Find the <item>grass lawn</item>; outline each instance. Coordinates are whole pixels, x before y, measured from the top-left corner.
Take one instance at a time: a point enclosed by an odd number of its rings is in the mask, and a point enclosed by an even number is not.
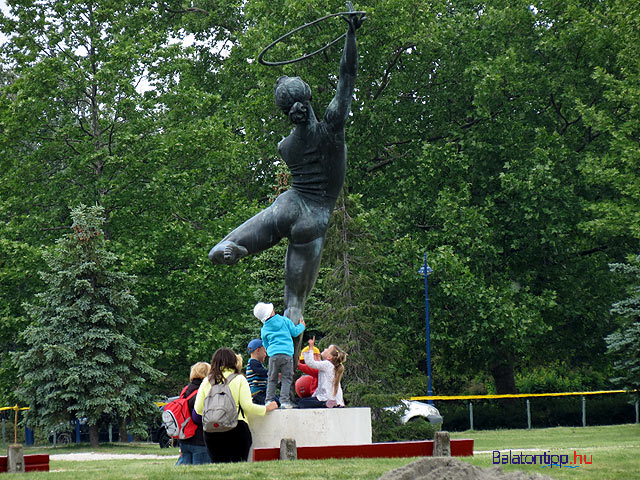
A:
[[[489,453],[476,453],[474,457],[466,460],[473,464],[484,468],[493,466],[493,450],[511,450],[515,455],[527,449],[540,449],[545,450],[540,452],[524,452],[531,454],[541,454],[545,451],[555,455],[568,455],[570,461],[574,460],[574,452],[592,459],[592,464],[582,465],[577,468],[542,467],[538,465],[503,465],[503,471],[522,470],[528,472],[536,472],[560,479],[601,480],[640,479],[640,425],[628,424],[624,425],[589,427],[564,427],[540,429],[477,431],[451,434],[452,438],[474,438],[474,451],[479,452],[485,451]]]
[[[165,459],[85,461],[81,462],[56,460],[51,460],[51,473],[32,473],[20,475],[19,479],[124,479],[216,479],[288,480],[305,479],[376,479],[384,473],[415,460],[411,458],[387,459],[364,459],[252,463],[247,464],[174,467],[177,449],[163,449],[151,444],[111,444],[93,450],[87,445],[52,448],[27,448],[24,453],[36,453],[45,452],[53,454],[95,451],[103,453],[129,453],[167,455]],[[521,466],[503,465],[505,471],[521,470],[545,474],[558,479],[619,480],[640,478],[640,425],[629,424],[616,426],[560,428],[519,430],[472,431],[452,434],[452,438],[473,438],[475,451],[488,451],[463,460],[482,467],[492,466],[493,450],[511,450],[515,454],[526,449],[542,449],[538,454],[548,451],[552,454],[568,455],[572,461],[574,450],[583,455],[592,456],[592,464],[573,469],[565,468],[543,468],[539,465],[525,465]]]

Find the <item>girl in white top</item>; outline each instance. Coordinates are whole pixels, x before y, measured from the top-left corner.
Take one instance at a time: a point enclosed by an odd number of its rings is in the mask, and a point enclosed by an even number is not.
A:
[[[336,345],[331,345],[321,352],[320,356],[322,360],[318,361],[314,360],[313,351],[315,340],[315,336],[308,341],[309,345],[309,350],[303,354],[306,365],[310,367],[318,370],[318,387],[312,396],[300,399],[298,403],[299,408],[319,408],[344,407],[343,393],[340,383],[344,370],[344,363],[346,360],[347,354]]]

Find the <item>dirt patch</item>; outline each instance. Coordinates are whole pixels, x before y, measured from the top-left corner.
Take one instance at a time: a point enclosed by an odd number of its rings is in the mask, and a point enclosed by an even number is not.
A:
[[[497,466],[485,469],[451,457],[426,457],[399,468],[388,472],[379,478],[379,480],[553,480],[549,477],[536,473],[514,472],[503,473],[501,466]]]

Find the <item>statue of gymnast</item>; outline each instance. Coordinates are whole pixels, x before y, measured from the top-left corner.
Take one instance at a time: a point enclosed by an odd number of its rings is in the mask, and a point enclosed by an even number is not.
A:
[[[291,188],[277,197],[271,205],[236,228],[210,250],[208,257],[215,264],[234,264],[244,257],[268,249],[285,237],[289,240],[285,262],[284,314],[297,324],[302,316],[306,300],[316,280],[330,217],[345,180],[346,164],[345,126],[349,113],[356,79],[357,63],[356,31],[365,19],[364,14],[360,12],[343,16],[348,25],[340,66],[337,90],[321,121],[317,119],[310,102],[312,97],[309,85],[298,77],[279,77],[275,87],[275,102],[288,117],[294,126],[290,134],[278,143],[278,152],[290,170],[292,179]],[[347,2],[348,11],[353,12],[352,2]]]

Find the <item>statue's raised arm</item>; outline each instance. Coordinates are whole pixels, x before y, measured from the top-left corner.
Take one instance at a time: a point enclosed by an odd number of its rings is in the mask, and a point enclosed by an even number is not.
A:
[[[343,53],[340,63],[338,84],[335,96],[330,103],[325,113],[324,118],[328,126],[334,130],[341,130],[344,126],[348,117],[352,100],[357,73],[358,61],[356,38],[356,31],[362,24],[366,18],[365,14],[355,13],[354,14],[342,17],[348,24]],[[350,1],[346,3],[348,12],[354,11],[352,3]]]

